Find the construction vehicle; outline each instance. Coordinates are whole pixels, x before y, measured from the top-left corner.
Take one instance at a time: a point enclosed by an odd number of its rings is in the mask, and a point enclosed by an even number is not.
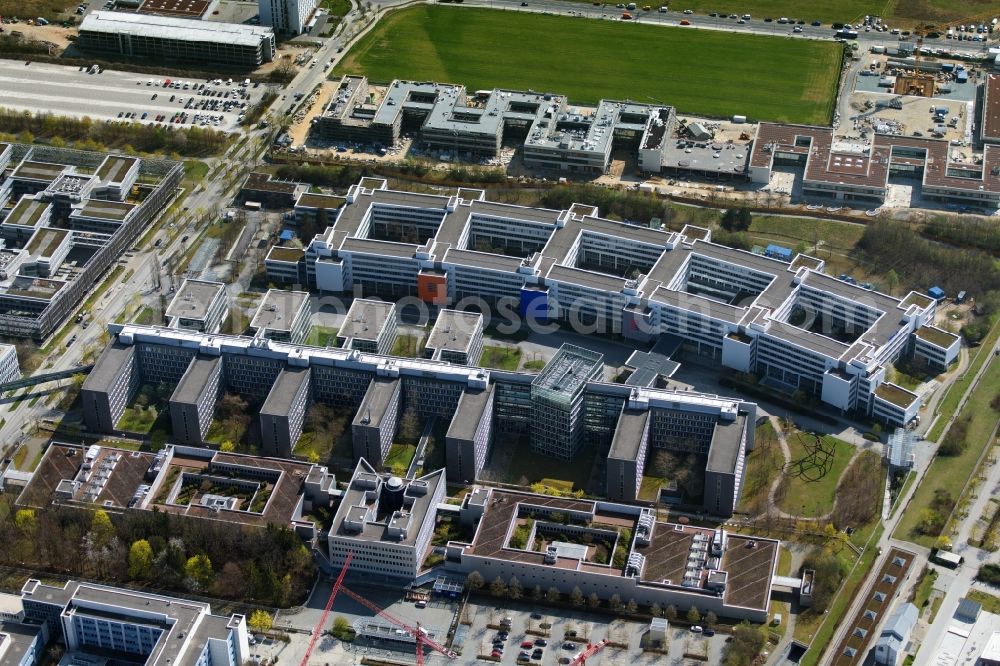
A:
[[[302,660],[299,666],[307,666],[309,659],[327,620],[333,604],[338,593],[341,588],[349,565],[353,557],[353,551],[348,551],[345,562],[333,586],[329,597],[319,621],[313,631],[309,644]]]
[[[416,662],[418,666],[424,666],[424,649],[425,645],[452,660],[457,659],[457,654],[438,644],[429,637],[428,632],[417,623],[415,628],[397,618],[364,597],[343,586],[343,581],[353,556],[353,551],[348,551],[345,561],[333,585],[332,590],[319,621],[314,629],[310,642],[299,666],[307,666],[310,658],[337,596],[341,591],[363,606],[407,632],[414,638],[416,646]]]
[[[572,661],[570,666],[583,666],[588,658],[592,657],[605,648],[609,643],[608,639],[604,639],[597,644],[588,644],[586,649],[582,652]]]

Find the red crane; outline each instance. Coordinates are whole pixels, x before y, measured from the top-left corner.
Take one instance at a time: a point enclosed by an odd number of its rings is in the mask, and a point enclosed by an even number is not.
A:
[[[452,660],[457,659],[457,654],[430,639],[426,631],[417,623],[415,628],[392,615],[374,603],[347,588],[343,586],[342,591],[354,600],[388,621],[404,630],[414,637],[416,645],[416,662],[418,666],[424,666],[424,644]]]
[[[332,588],[331,593],[320,619],[313,632],[310,642],[302,660],[299,666],[307,666],[312,652],[316,644],[328,617],[335,599],[342,586],[348,567],[353,557],[353,551],[348,551],[344,564]]]
[[[581,666],[586,663],[586,660],[599,652],[606,647],[608,643],[608,639],[604,639],[600,642],[595,644],[588,644],[587,648],[571,662],[571,666]]]

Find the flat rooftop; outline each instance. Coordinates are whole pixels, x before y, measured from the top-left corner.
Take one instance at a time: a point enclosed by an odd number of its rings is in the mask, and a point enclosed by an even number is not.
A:
[[[960,338],[956,335],[948,332],[936,327],[930,326],[922,326],[915,331],[917,337],[939,347],[947,349]]]
[[[273,30],[269,27],[204,21],[188,18],[104,11],[93,11],[85,16],[80,25],[80,31],[153,38],[215,43],[224,42],[233,46],[258,48],[263,41],[273,39]]]
[[[740,413],[735,420],[731,421],[720,420],[716,422],[710,447],[706,470],[727,474],[737,473],[737,462],[742,449],[742,443],[747,425],[745,414]]]
[[[365,299],[355,299],[346,313],[342,326],[338,332],[338,337],[347,340],[356,339],[374,342],[378,340],[390,318],[395,316],[395,303]]]
[[[103,200],[93,199],[87,199],[85,204],[76,212],[76,216],[110,220],[117,222],[123,221],[135,208],[135,204]]]
[[[359,408],[353,420],[353,425],[367,425],[373,427],[379,427],[393,398],[401,388],[401,380],[397,378],[392,378],[376,376],[370,383]]]
[[[617,423],[608,457],[617,460],[635,461],[638,455],[639,447],[647,428],[650,416],[650,410],[646,409],[640,410],[633,410],[625,408],[622,412]]]
[[[0,622],[0,650],[3,654],[5,662],[12,664],[21,664],[29,649],[43,628],[39,625],[30,625],[11,622]]]
[[[461,395],[454,415],[447,431],[446,437],[466,440],[470,440],[474,438],[487,407],[490,406],[495,386],[490,383],[486,389],[467,388]]]
[[[919,396],[894,384],[884,382],[877,387],[875,392],[876,396],[900,408],[905,409],[912,405],[917,400],[919,400]]]
[[[35,227],[39,222],[46,210],[50,207],[49,203],[32,198],[27,196],[23,196],[3,221],[3,225],[15,225],[20,226]]]
[[[210,377],[222,363],[222,356],[209,356],[198,354],[189,364],[171,397],[171,401],[189,404],[196,403],[204,391]]]
[[[296,263],[303,259],[305,255],[304,250],[296,248],[277,246],[272,246],[265,259],[269,261],[278,261]]]
[[[301,388],[303,383],[309,381],[311,374],[309,368],[290,366],[282,368],[279,373],[265,401],[260,410],[260,414],[287,417],[293,400]]]
[[[243,189],[248,190],[282,193],[292,195],[301,185],[294,181],[274,179],[270,173],[262,172],[252,172],[247,177],[243,185]]]
[[[539,389],[566,395],[574,395],[583,389],[588,382],[599,376],[603,369],[603,355],[596,352],[572,345],[563,344],[554,356],[532,382],[532,390]]]
[[[269,289],[257,309],[250,324],[251,328],[257,331],[265,330],[278,331],[291,331],[292,326],[303,307],[308,307],[309,294],[306,292]]]
[[[993,74],[987,74],[984,89],[984,104],[982,130],[982,139],[987,140],[1000,140],[1000,76]]]
[[[199,18],[204,16],[212,2],[208,0],[145,0],[136,12],[142,14],[164,16],[174,16],[192,18]]]
[[[45,227],[37,230],[32,236],[24,248],[29,254],[42,258],[47,258],[53,255],[70,234],[67,230]]]
[[[102,391],[110,390],[112,383],[116,381],[120,370],[123,364],[131,362],[134,357],[135,347],[121,344],[116,340],[104,349],[93,368],[84,381],[83,388]]]
[[[296,205],[298,207],[305,207],[309,208],[333,210],[339,208],[346,203],[346,198],[339,196],[305,192],[299,196]]]
[[[54,280],[21,275],[18,275],[7,288],[4,293],[14,296],[47,300],[52,299],[56,293],[66,286],[66,282],[59,280]]]
[[[15,169],[11,176],[17,178],[48,182],[52,182],[68,168],[66,165],[29,161],[24,161]]]
[[[433,500],[438,490],[445,481],[443,468],[414,479],[402,479],[385,474],[379,474],[362,458],[356,467],[348,488],[344,491],[330,530],[330,538],[336,537],[409,546],[415,546],[421,525],[437,511]],[[380,508],[381,494],[386,485],[397,483],[403,490],[404,508],[393,514]],[[405,536],[395,538],[389,534],[390,525],[397,527],[406,527]],[[345,522],[360,524],[360,531],[346,527]],[[375,493],[375,498],[370,497],[368,493]],[[423,557],[423,553],[418,553],[417,558]]]
[[[204,320],[208,314],[213,303],[225,293],[225,284],[220,282],[186,279],[182,284],[169,305],[165,313],[167,319],[178,318],[197,320]]]
[[[108,183],[121,183],[129,172],[134,166],[138,162],[138,158],[115,155],[109,155],[97,170],[96,175],[101,181]],[[145,4],[149,4],[152,0],[148,0]]]
[[[473,337],[482,331],[483,325],[483,318],[481,314],[464,312],[453,310],[441,310],[424,347],[440,351],[467,352],[471,349]]]

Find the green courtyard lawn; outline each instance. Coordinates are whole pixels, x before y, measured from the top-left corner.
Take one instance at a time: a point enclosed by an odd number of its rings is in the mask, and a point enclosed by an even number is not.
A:
[[[898,539],[911,541],[926,547],[933,546],[937,535],[922,534],[919,525],[927,513],[931,511],[936,492],[942,490],[950,494],[954,501],[958,502],[967,482],[973,473],[1000,415],[991,405],[1000,393],[1000,362],[995,361],[990,364],[959,417],[969,417],[965,440],[965,449],[957,456],[936,455],[904,511],[894,535]],[[947,422],[952,411],[942,411],[939,420]]]
[[[532,451],[526,441],[512,439],[509,443],[505,441],[504,446],[513,446],[514,450],[502,481],[508,483],[526,486],[541,484],[549,488],[563,492],[573,489],[578,490],[587,488],[595,459],[595,449],[584,446],[576,457],[569,461],[558,460]]]
[[[422,5],[390,13],[345,55],[332,75],[366,74],[372,82],[387,83],[395,78],[463,84],[470,90],[499,88],[528,89],[564,94],[574,103],[593,104],[602,98],[659,101],[676,106],[680,112],[718,117],[740,114],[756,120],[824,124],[830,121],[842,57],[842,45],[830,42],[718,32],[493,10]]]
[[[519,365],[521,356],[521,351],[518,347],[508,346],[484,346],[479,366],[486,368],[493,368],[510,371],[516,371]]]
[[[820,517],[832,511],[834,507],[837,484],[857,449],[848,443],[828,435],[821,436],[818,447],[813,437],[807,433],[795,432],[786,437],[791,455],[791,461],[785,468],[784,479],[777,495],[777,505],[788,513],[803,517]]]
[[[316,325],[311,327],[306,338],[305,344],[320,347],[337,347],[337,338],[338,328],[321,326]]]
[[[405,444],[395,443],[391,445],[383,465],[387,469],[398,475],[406,472],[410,465],[416,452],[416,446]]]
[[[746,460],[743,487],[741,491],[739,510],[743,512],[758,513],[766,509],[766,502],[769,490],[774,481],[781,473],[785,462],[781,448],[771,423],[767,421],[756,430],[754,449],[747,455]]]
[[[416,335],[398,335],[391,351],[391,355],[400,357],[415,358],[421,355],[423,350],[423,338]]]

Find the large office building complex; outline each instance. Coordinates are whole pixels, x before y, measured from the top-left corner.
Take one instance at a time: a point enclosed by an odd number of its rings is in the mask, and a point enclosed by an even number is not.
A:
[[[351,412],[354,456],[376,471],[381,468],[405,412],[412,411],[422,419],[436,419],[445,426],[445,477],[470,484],[479,478],[492,442],[522,439],[538,451],[553,458],[570,459],[585,444],[604,457],[615,443],[632,438],[618,422],[638,411],[648,411],[649,434],[627,454],[618,446],[608,461],[608,494],[618,499],[635,501],[647,449],[664,448],[702,455],[708,480],[700,502],[705,510],[717,515],[731,515],[739,498],[745,455],[752,447],[757,406],[739,400],[698,393],[604,382],[601,356],[566,344],[540,375],[485,369],[426,359],[405,359],[351,349],[310,347],[257,338],[205,334],[158,327],[111,324],[113,339],[84,383],[81,397],[86,425],[91,432],[112,432],[142,383],[165,384],[173,389],[170,399],[174,439],[196,445],[203,440],[221,391],[233,392],[260,406],[258,421],[266,454],[288,456],[294,451],[308,406],[316,402]],[[536,407],[536,394],[548,398]]]
[[[21,595],[25,619],[45,625],[51,634],[62,636],[68,654],[80,659],[70,663],[142,663],[148,666],[242,666],[250,657],[248,630],[243,615],[215,616],[207,603],[74,581],[70,581],[59,587],[31,579],[24,584]],[[84,661],[88,659],[102,659],[102,662]]]
[[[500,89],[469,95],[463,85],[395,80],[384,89],[372,87],[364,76],[344,76],[315,123],[314,131],[325,140],[393,145],[405,131],[416,131],[419,141],[433,149],[456,155],[496,156],[504,143],[514,136],[521,137],[525,166],[577,173],[602,174],[609,169],[613,148],[628,148],[636,152],[641,170],[657,173],[663,170],[703,171],[719,178],[744,177],[747,151],[727,150],[724,157],[717,150],[685,141],[679,152],[681,160],[674,153],[679,140],[671,136],[679,130],[673,107],[602,99],[596,108],[586,111],[569,105],[566,96]],[[697,148],[708,157],[701,164],[691,153]]]
[[[181,17],[105,11],[94,11],[87,14],[81,23],[77,45],[82,51],[118,58],[147,58],[159,61],[218,65],[252,69],[272,60],[276,49],[274,33],[270,27],[223,23]]]
[[[0,186],[0,320],[0,333],[8,336],[45,338],[77,305],[110,266],[131,246],[171,199],[184,171],[176,162],[53,148],[0,143]]]
[[[682,613],[695,606],[702,612],[759,622],[766,622],[779,541],[731,534],[722,529],[710,529],[660,522],[652,509],[607,501],[595,502],[474,486],[464,498],[458,515],[469,540],[449,541],[445,547],[444,571],[464,576],[477,571],[486,581],[518,579],[525,589],[554,587],[567,596],[577,587],[585,597],[595,593],[600,599],[633,599],[640,605],[674,606]],[[343,564],[348,550],[355,553],[350,567],[372,576],[411,580],[422,572],[437,514],[434,504],[444,484],[439,471],[411,481],[377,472],[363,460],[358,465],[345,492],[329,534],[330,560],[335,568]]]
[[[954,339],[934,334],[935,301],[914,291],[899,299],[826,275],[824,261],[803,254],[780,259],[734,249],[712,242],[710,230],[688,226],[678,232],[627,225],[602,218],[595,207],[577,203],[562,212],[489,202],[484,191],[462,189],[447,197],[391,191],[381,179],[366,179],[352,188],[330,227],[310,243],[296,269],[318,291],[341,293],[356,290],[393,299],[411,295],[438,306],[470,299],[484,309],[505,304],[523,320],[558,321],[576,327],[613,332],[644,343],[662,336],[675,336],[682,351],[719,366],[758,375],[765,383],[790,393],[800,390],[834,408],[897,425],[909,424],[918,412],[920,397],[886,381],[886,366],[907,354],[925,355],[946,366],[958,356]]]

